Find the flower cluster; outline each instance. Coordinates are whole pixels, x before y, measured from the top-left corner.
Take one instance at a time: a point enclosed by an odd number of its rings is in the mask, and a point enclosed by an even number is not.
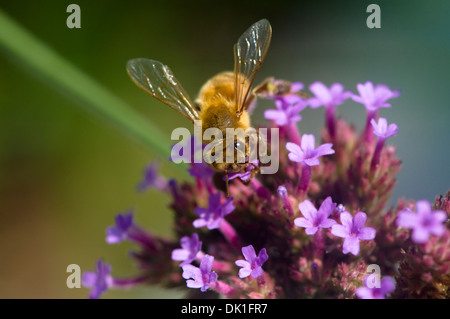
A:
[[[189,171],[195,182],[180,182],[160,176],[154,163],[148,166],[138,188],[141,193],[152,187],[172,198],[170,207],[174,214],[174,240],[157,236],[135,224],[132,211],[117,215],[115,224],[106,229],[106,241],[111,245],[126,240],[134,242],[139,248],[131,254],[141,270],[138,276],[126,279],[113,278],[111,266],[99,260],[95,272],[84,272],[83,285],[91,289],[90,298],[97,298],[108,289],[141,284],[159,284],[165,287],[184,287],[187,297],[272,298],[449,298],[450,268],[450,233],[448,219],[450,212],[450,193],[436,198],[433,205],[426,200],[408,201],[401,198],[393,208],[388,205],[400,166],[395,147],[386,144],[387,138],[399,133],[397,125],[380,116],[380,108],[391,107],[390,100],[401,94],[385,85],[368,82],[356,86],[358,94],[345,90],[342,84],[336,82],[329,87],[319,81],[309,85],[308,95],[301,91],[305,86],[298,82],[293,83],[272,79],[266,92],[258,92],[259,97],[273,99],[275,108],[263,113],[271,126],[279,128],[279,169],[275,174],[251,176],[249,172],[236,173],[229,178],[229,198],[224,195],[225,183],[223,177],[203,163],[190,164]],[[305,107],[316,108],[325,107],[325,125],[320,134],[320,140],[312,134],[300,134],[297,125],[302,119],[300,113]],[[343,119],[336,117],[336,108],[348,101],[363,104],[367,111],[366,126],[361,133]],[[181,154],[172,161],[187,159],[202,148],[190,140],[191,155]],[[379,269],[378,279],[372,282],[374,274],[367,276],[371,264]]]

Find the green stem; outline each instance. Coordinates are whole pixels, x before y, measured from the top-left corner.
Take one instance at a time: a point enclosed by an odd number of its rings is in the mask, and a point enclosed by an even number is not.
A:
[[[71,64],[9,17],[0,9],[0,46],[6,49],[17,59],[61,89],[81,101],[80,105],[89,111],[92,111],[119,127],[122,131],[144,143],[159,155],[165,158],[169,158],[171,142],[166,135],[151,122],[135,111],[128,105],[97,82]],[[176,165],[179,169],[186,170],[180,165]]]

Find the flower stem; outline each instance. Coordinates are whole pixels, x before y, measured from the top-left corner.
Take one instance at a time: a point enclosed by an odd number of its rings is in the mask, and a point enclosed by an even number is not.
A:
[[[317,283],[320,281],[320,277],[319,268],[318,264],[314,262],[314,263],[311,264],[311,276],[313,281]]]
[[[261,275],[257,278],[257,283],[260,290],[261,290],[265,287],[266,283],[266,280],[264,270]]]
[[[311,176],[311,168],[309,165],[305,164],[302,165],[302,170],[300,182],[299,187],[300,194],[301,196],[306,195],[307,190],[310,182]]]
[[[367,111],[366,126],[365,125],[364,137],[364,141],[368,143],[372,142],[373,138],[373,128],[370,122],[376,115],[376,111]]]
[[[218,293],[227,297],[228,298],[234,297],[233,296],[235,292],[235,289],[229,285],[224,282],[218,280],[210,284],[210,288]]]
[[[128,238],[138,244],[145,248],[149,249],[151,251],[156,251],[157,249],[154,238],[148,233],[144,230],[137,226],[133,226],[133,230],[129,232]]]
[[[335,137],[335,107],[327,107],[326,110],[326,125],[328,129],[329,134],[332,141],[334,141]]]
[[[118,288],[131,288],[131,287],[142,283],[146,281],[147,277],[146,276],[142,276],[142,277],[129,278],[123,279],[116,278],[112,278],[112,286]]]
[[[231,267],[230,263],[227,262],[214,260],[213,265],[213,269],[216,271],[221,272],[225,272],[230,271],[232,267]],[[201,263],[202,260],[205,255],[205,253],[201,251],[200,250],[197,254],[196,259],[197,262]]]
[[[301,140],[299,131],[297,126],[296,123],[289,123],[287,126],[288,135],[290,138],[291,142],[292,142],[300,146],[301,146]]]
[[[251,184],[255,189],[258,195],[263,198],[270,198],[271,194],[270,193],[261,183],[257,178],[252,178],[250,182]]]
[[[313,254],[315,258],[321,260],[323,256],[322,257],[323,253],[324,243],[323,233],[322,229],[318,229],[318,230],[314,236],[314,246],[313,250],[314,250]]]
[[[370,171],[373,173],[375,170],[380,161],[382,149],[383,149],[385,142],[386,139],[379,137],[371,162]]]
[[[289,199],[286,188],[284,186],[280,186],[278,189],[278,193],[281,198],[283,202],[283,205],[288,217],[291,218],[294,216],[294,211],[290,202]]]
[[[241,245],[237,234],[234,228],[224,219],[221,220],[219,228],[222,233],[227,241],[236,249],[240,249]]]

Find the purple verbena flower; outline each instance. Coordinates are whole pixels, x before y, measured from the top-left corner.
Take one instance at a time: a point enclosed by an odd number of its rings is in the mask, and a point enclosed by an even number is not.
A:
[[[307,107],[306,101],[300,97],[296,95],[291,95],[275,99],[276,110],[271,109],[264,112],[264,116],[266,119],[273,120],[277,126],[284,126],[288,124],[297,122],[301,120],[301,117],[299,113],[302,110]]]
[[[336,106],[344,103],[344,101],[350,97],[352,93],[349,91],[344,91],[343,85],[339,83],[332,84],[330,88],[326,87],[323,83],[318,81],[313,83],[309,86],[310,91],[314,93],[315,97],[309,98],[308,103],[311,108],[316,108],[323,105],[325,107],[326,111],[325,121],[331,138],[334,139],[335,135],[335,112]]]
[[[202,163],[193,163],[189,164],[192,166],[188,169],[188,171],[192,177],[194,177],[202,179],[207,179],[213,176],[215,172],[213,169],[204,162],[200,162]]]
[[[388,103],[387,104],[387,100],[398,97],[400,95],[400,91],[396,90],[391,90],[388,86],[381,84],[374,86],[371,81],[367,81],[365,84],[357,83],[357,88],[359,95],[351,94],[351,98],[356,102],[363,104],[366,108],[369,113],[376,111],[382,107],[389,107],[392,105]]]
[[[304,217],[295,218],[294,222],[296,226],[306,228],[305,232],[308,235],[313,235],[321,228],[329,228],[336,224],[336,220],[327,218],[332,214],[336,207],[336,203],[333,203],[331,198],[329,195],[322,203],[318,211],[309,200],[302,201],[298,206],[300,210]]]
[[[303,163],[309,166],[320,165],[319,157],[325,155],[334,154],[335,152],[332,148],[332,143],[327,143],[323,144],[315,148],[315,139],[314,135],[310,134],[303,134],[301,141],[301,146],[290,142],[286,143],[286,149],[290,152],[288,156],[291,161]]]
[[[228,180],[233,180],[231,179],[239,178],[243,181],[246,181],[250,179],[252,171],[254,168],[254,166],[252,165],[248,165],[247,170],[241,173],[232,173],[228,174]],[[259,164],[259,160],[257,159],[251,163],[257,167]],[[223,180],[227,179],[226,178],[224,175]]]
[[[412,229],[412,239],[414,243],[426,243],[430,235],[441,236],[445,230],[444,222],[447,218],[447,214],[442,210],[432,211],[431,205],[427,200],[416,201],[416,212],[414,213],[407,209],[400,211],[397,221],[397,226]]]
[[[202,207],[198,207],[194,209],[195,214],[199,216],[199,219],[194,220],[193,225],[195,228],[199,228],[205,226],[209,229],[215,229],[220,227],[221,222],[224,217],[232,212],[235,208],[232,197],[227,198],[225,202],[221,205],[220,200],[221,196],[220,193],[214,193],[209,196],[207,208]]]
[[[331,232],[335,236],[344,238],[343,251],[344,254],[351,253],[355,256],[359,254],[360,248],[359,240],[371,240],[375,238],[376,230],[371,227],[364,227],[365,221],[366,223],[367,215],[363,212],[358,212],[353,219],[351,215],[348,211],[341,213],[340,218],[342,225],[338,224],[333,225]]]
[[[338,105],[343,104],[345,100],[351,97],[352,93],[349,91],[344,91],[343,85],[339,83],[335,83],[330,86],[330,88],[326,87],[322,82],[316,81],[309,86],[310,90],[315,96],[308,99],[308,103],[311,108],[315,108],[319,107],[323,105],[326,108],[333,108]]]
[[[254,278],[256,278],[263,274],[262,265],[268,260],[268,256],[265,248],[261,249],[257,257],[254,247],[251,245],[242,248],[242,253],[246,260],[237,260],[235,263],[237,266],[242,267],[239,271],[239,277],[242,278],[248,277],[250,274]]]
[[[202,143],[194,138],[196,136],[192,136],[190,139],[186,140],[184,144],[181,142],[174,144],[171,151],[170,161],[177,163],[185,162],[186,163],[194,163],[195,156],[197,153],[202,151],[203,147]]]
[[[293,217],[294,215],[294,211],[290,201],[289,202],[289,198],[287,190],[285,186],[281,185],[282,186],[279,186],[277,190],[278,194],[282,200],[283,202],[284,208],[286,211],[288,215],[288,217]]]
[[[182,276],[184,279],[188,279],[186,282],[188,288],[200,288],[203,293],[209,288],[209,285],[217,280],[217,274],[211,270],[214,262],[214,257],[209,255],[205,255],[202,260],[199,267],[194,266],[190,264],[185,265],[182,267],[183,271]]]
[[[364,279],[364,287],[361,287],[356,290],[356,295],[361,299],[385,299],[386,295],[395,290],[395,284],[393,278],[389,276],[383,278],[380,283],[380,287],[369,287],[367,281],[369,276]]]
[[[302,172],[299,188],[301,192],[306,192],[308,188],[311,177],[311,166],[319,165],[320,163],[318,157],[325,155],[334,154],[335,152],[332,148],[332,143],[327,143],[323,144],[316,148],[315,147],[315,139],[314,135],[304,134],[301,139],[301,146],[294,143],[288,142],[286,145],[286,149],[290,152],[288,156],[291,161],[303,163]]]
[[[184,261],[180,265],[180,267],[189,264],[196,259],[197,255],[201,251],[202,243],[199,239],[198,235],[195,232],[191,237],[187,236],[182,237],[180,241],[182,249],[176,249],[172,251],[172,259],[178,261]]]
[[[137,188],[139,192],[142,192],[152,187],[154,187],[158,189],[163,191],[168,189],[168,183],[166,179],[158,174],[158,163],[154,161],[149,165],[147,166],[145,170],[144,177],[138,185]]]
[[[367,112],[366,124],[364,134],[364,138],[366,142],[371,142],[373,138],[370,122],[375,117],[377,113],[379,108],[392,106],[386,101],[392,98],[398,97],[401,93],[397,90],[390,90],[388,86],[381,84],[374,86],[372,82],[368,81],[364,84],[358,84],[357,88],[360,95],[352,95],[351,98],[356,102],[363,104],[366,108]]]
[[[387,138],[396,135],[399,131],[397,126],[394,122],[388,126],[388,121],[384,118],[379,118],[378,123],[372,118],[370,122],[374,129],[373,133],[378,136],[378,139],[371,163],[371,171],[373,172],[380,161],[381,153]]]
[[[399,131],[397,126],[394,122],[388,126],[388,123],[386,119],[381,117],[382,118],[379,118],[378,122],[373,119],[371,119],[371,124],[374,129],[373,133],[379,137],[385,139],[392,136],[396,135]]]
[[[105,263],[99,259],[96,265],[96,272],[87,271],[83,273],[82,278],[82,285],[88,288],[92,288],[88,298],[92,299],[99,299],[100,295],[107,291],[107,289],[113,285],[113,279],[110,274],[112,269],[111,265]]]
[[[336,212],[340,215],[341,213],[345,212],[345,208],[343,204],[339,204],[336,208]]]
[[[173,146],[170,158],[170,160],[176,163],[186,162],[190,164],[190,168],[188,170],[191,176],[201,179],[207,179],[214,175],[214,170],[210,167],[203,161],[202,152],[205,146],[199,141],[196,140],[194,135],[184,144],[178,143]]]
[[[131,210],[123,214],[118,214],[115,218],[115,225],[111,226],[106,229],[106,242],[109,244],[116,244],[120,242],[129,238],[129,233],[133,226],[134,226],[133,221],[133,213]]]

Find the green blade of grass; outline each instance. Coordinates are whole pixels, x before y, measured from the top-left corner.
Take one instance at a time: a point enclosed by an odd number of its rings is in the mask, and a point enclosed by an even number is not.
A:
[[[45,78],[63,90],[81,101],[80,105],[88,110],[92,111],[116,125],[124,132],[146,144],[155,153],[165,158],[169,158],[171,141],[154,124],[134,110],[128,105],[97,82],[67,61],[9,17],[0,9],[0,45],[13,54],[15,58],[29,66],[32,70]],[[182,165],[175,165],[180,169],[186,172]]]

